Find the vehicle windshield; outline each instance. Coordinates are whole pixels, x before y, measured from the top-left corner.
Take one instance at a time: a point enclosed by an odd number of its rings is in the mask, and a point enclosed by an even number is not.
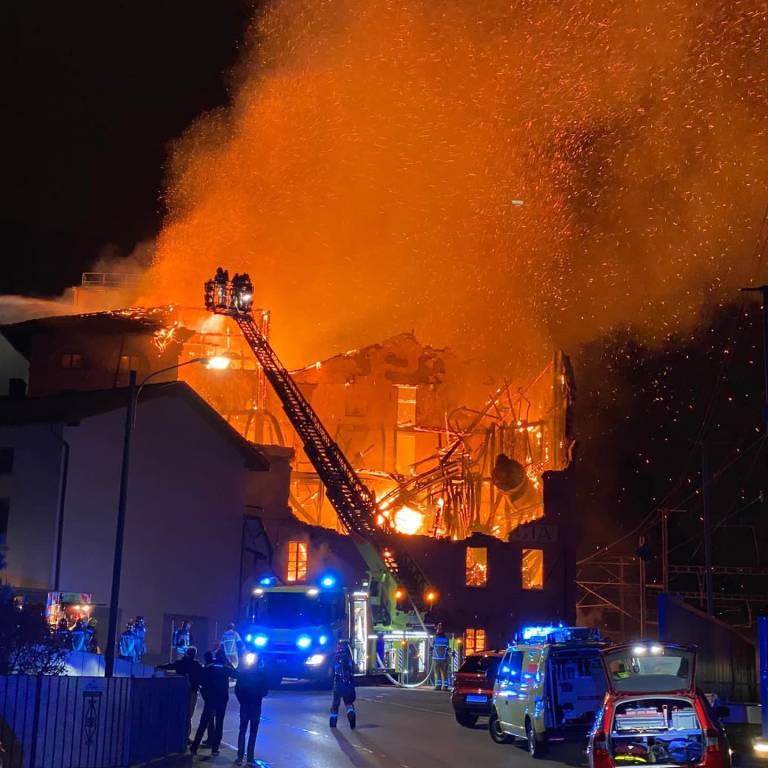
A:
[[[317,597],[310,597],[304,593],[276,592],[266,592],[253,601],[252,617],[254,622],[259,625],[286,628],[327,625],[334,620],[334,604]]]
[[[472,655],[467,657],[459,669],[458,673],[485,673],[487,677],[495,677],[500,661],[500,656],[482,655]]]
[[[672,692],[691,689],[694,661],[694,654],[687,650],[668,647],[658,644],[632,646],[605,653],[605,657],[611,684],[617,692],[645,693],[656,692]]]

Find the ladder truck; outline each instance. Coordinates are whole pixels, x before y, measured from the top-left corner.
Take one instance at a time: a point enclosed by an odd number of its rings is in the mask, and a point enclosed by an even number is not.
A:
[[[301,633],[294,638],[287,627],[270,625],[268,603],[284,604],[293,592],[327,603],[339,589],[327,576],[317,587],[273,585],[268,577],[254,593],[261,607],[255,606],[250,612],[258,624],[246,629],[245,640],[264,654],[269,664],[271,645],[273,661],[283,663],[283,672],[277,671],[275,676],[323,678],[327,671],[325,664],[332,642],[343,637],[351,640],[358,672],[365,673],[381,665],[380,652],[368,648],[367,619],[360,628],[361,612],[371,610],[375,630],[391,637],[407,636],[407,627],[419,626],[424,630],[422,612],[429,607],[436,594],[416,562],[397,540],[392,530],[377,525],[378,509],[374,493],[364,485],[340,448],[330,435],[253,318],[253,287],[247,275],[229,281],[227,272],[219,268],[215,276],[205,284],[205,306],[210,312],[231,317],[236,322],[302,442],[305,453],[325,487],[329,499],[344,526],[352,537],[369,571],[369,593],[358,591],[344,593],[345,606],[340,622],[338,607],[330,612],[337,617],[336,627],[331,627],[321,611],[297,601],[298,613],[307,612],[309,625],[295,629]],[[398,603],[406,599],[410,604],[410,610],[398,610]],[[308,674],[296,674],[298,667]],[[267,617],[258,617],[260,609]]]

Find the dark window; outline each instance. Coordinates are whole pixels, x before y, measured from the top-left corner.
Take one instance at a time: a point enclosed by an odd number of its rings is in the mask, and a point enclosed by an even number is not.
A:
[[[7,474],[13,472],[14,449],[11,447],[0,448],[0,474]]]
[[[7,498],[0,498],[0,540],[4,540],[7,534],[10,508],[10,500]]]
[[[458,671],[464,673],[485,673],[489,677],[495,677],[496,672],[502,657],[495,655],[478,655],[469,655],[463,663]]]
[[[79,369],[83,368],[83,356],[79,353],[62,353],[60,363],[62,369]]]

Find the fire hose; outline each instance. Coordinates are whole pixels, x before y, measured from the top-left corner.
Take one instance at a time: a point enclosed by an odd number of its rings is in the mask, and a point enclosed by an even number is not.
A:
[[[404,683],[394,678],[387,671],[383,675],[393,684],[398,687],[413,689],[417,688],[427,683],[430,677],[431,670],[428,670],[424,679],[417,683]],[[422,618],[421,614],[414,604],[413,600],[409,594],[409,599],[414,612],[418,619],[424,633],[428,636],[428,632]],[[382,669],[385,668],[383,660],[377,651],[377,659],[378,663]]]

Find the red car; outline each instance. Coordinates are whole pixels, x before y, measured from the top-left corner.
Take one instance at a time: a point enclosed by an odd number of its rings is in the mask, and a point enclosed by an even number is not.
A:
[[[473,727],[480,716],[489,716],[492,708],[491,704],[495,680],[500,662],[504,654],[504,650],[489,650],[484,652],[468,655],[454,677],[451,699],[457,722],[466,727]]]
[[[695,685],[696,647],[648,641],[607,648],[601,653],[608,680],[608,691],[590,734],[587,752],[591,768],[612,768],[653,764],[668,766],[702,766],[706,768],[731,768],[730,752],[724,729],[718,721],[718,715]]]

